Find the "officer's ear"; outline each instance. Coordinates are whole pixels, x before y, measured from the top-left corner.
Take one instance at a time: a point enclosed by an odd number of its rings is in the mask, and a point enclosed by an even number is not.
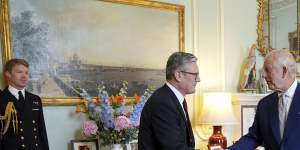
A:
[[[11,73],[9,71],[5,71],[5,75],[4,73],[5,77],[6,81],[7,80],[11,78]]]

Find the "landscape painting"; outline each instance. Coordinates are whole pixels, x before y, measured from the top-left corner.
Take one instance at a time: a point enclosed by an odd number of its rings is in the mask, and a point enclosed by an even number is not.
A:
[[[164,68],[169,55],[176,51],[182,51],[183,43],[182,19],[178,16],[182,16],[182,11],[177,11],[162,6],[166,3],[157,3],[157,6],[165,9],[159,9],[148,6],[146,7],[121,3],[114,1],[84,0],[9,0],[9,8],[11,29],[12,57],[26,59],[30,65],[30,83],[26,89],[45,98],[59,98],[78,97],[81,88],[86,90],[92,96],[97,96],[97,87],[100,82],[104,82],[105,87],[110,95],[117,95],[123,81],[128,81],[128,96],[141,95],[149,87],[157,88],[165,82],[165,73]]]

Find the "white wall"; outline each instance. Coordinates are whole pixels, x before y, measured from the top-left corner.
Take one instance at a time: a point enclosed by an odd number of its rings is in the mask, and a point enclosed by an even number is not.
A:
[[[200,88],[200,92],[213,91],[223,91],[236,92],[238,83],[240,67],[242,62],[248,54],[248,49],[251,45],[256,42],[257,35],[256,31],[257,11],[257,5],[256,1],[250,0],[245,1],[235,0],[228,0],[224,1],[220,0],[193,0],[194,4],[193,8],[197,9],[198,14],[195,14],[194,20],[199,20],[194,24],[198,27],[194,29],[199,38],[194,41],[198,47],[196,46],[197,53],[200,60],[199,63],[201,77]]]
[[[76,139],[76,137],[80,138],[81,130],[81,124],[85,119],[86,118],[85,114],[81,113],[75,113],[75,106],[59,106],[55,107],[45,107],[43,108],[47,131],[49,144],[50,146],[50,150],[66,150],[71,149],[70,146],[70,140]]]
[[[256,43],[257,35],[256,30],[258,7],[256,1],[252,0],[243,1],[239,0],[226,0],[226,4],[224,0],[224,8],[223,12],[224,20],[224,53],[225,63],[224,61],[225,79],[225,87],[226,91],[233,92],[237,91],[239,75],[240,70],[242,61],[247,57],[248,53],[248,48],[254,43]]]
[[[257,17],[257,5],[256,1],[250,0],[242,0],[244,1],[236,0],[199,0],[196,7],[199,11],[199,19],[198,23],[199,33],[199,37],[198,41],[199,47],[198,57],[200,58],[200,70],[202,73],[202,81],[200,82],[200,86],[198,94],[200,95],[204,92],[211,91],[218,91],[237,92],[240,68],[243,61],[248,54],[248,49],[251,45],[256,42],[257,35],[256,31]],[[241,126],[238,124],[234,126],[226,126],[224,131],[228,141],[228,145],[231,145],[232,141],[237,139],[236,134],[234,129]],[[201,102],[194,102],[194,117],[195,125],[197,125],[197,116],[199,116],[199,109]],[[206,149],[207,141],[202,141],[199,136],[198,137],[199,144],[196,146],[201,149]],[[235,114],[239,114],[236,111]],[[198,135],[202,134],[195,134]]]
[[[198,56],[201,81],[198,87],[197,95],[207,91],[225,91],[236,92],[238,82],[240,66],[242,61],[247,54],[247,49],[251,44],[256,42],[256,22],[257,8],[256,1],[252,0],[166,0],[162,0],[160,1],[184,5],[185,5],[185,41],[186,39],[185,47],[188,52],[193,52]],[[49,107],[44,107],[44,112],[48,134],[49,141],[51,150],[66,150],[70,141],[78,136],[81,124],[84,119],[83,114],[75,114],[75,106],[61,106],[55,107],[51,106]],[[197,125],[197,120],[199,108],[199,100],[190,101],[189,105],[190,109],[193,113],[190,113],[193,120],[194,125]],[[201,142],[201,148],[205,148],[206,142]],[[229,135],[229,144],[231,139],[230,134],[225,133]],[[197,141],[200,141],[197,136]]]
[[[201,81],[199,85],[200,92],[219,90],[223,88],[224,84],[222,80],[223,80],[224,73],[222,70],[223,59],[222,56],[221,34],[220,5],[220,0],[199,0],[195,7],[199,12],[194,16],[199,18],[199,21],[195,23],[199,31],[198,36],[199,34],[199,39],[195,41],[199,45],[198,52]],[[197,0],[194,1],[197,2]]]

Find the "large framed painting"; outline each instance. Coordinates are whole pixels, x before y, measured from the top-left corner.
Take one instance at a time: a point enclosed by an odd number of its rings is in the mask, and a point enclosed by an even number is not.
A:
[[[165,77],[164,70],[167,58],[172,52],[184,50],[184,6],[154,1],[143,0],[34,0],[1,0],[1,43],[3,63],[12,58],[22,58],[28,61],[30,65],[30,80],[27,89],[32,92],[41,96],[45,105],[73,105],[81,102],[78,89],[84,89],[92,96],[97,96],[97,87],[100,81],[104,83],[110,95],[115,95],[122,84],[122,81],[128,81],[128,96],[139,95],[149,86],[156,88],[164,83]]]

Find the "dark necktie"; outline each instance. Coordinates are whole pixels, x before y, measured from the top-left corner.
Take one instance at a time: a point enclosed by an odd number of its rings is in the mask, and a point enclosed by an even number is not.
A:
[[[194,138],[192,129],[189,117],[187,105],[185,98],[182,104],[183,104],[183,107],[185,112],[187,124],[187,128],[189,137],[189,143],[192,145],[189,145],[193,147],[194,145]]]
[[[23,95],[21,91],[18,92],[19,97],[18,101],[21,106],[24,106],[25,102],[25,100]]]

